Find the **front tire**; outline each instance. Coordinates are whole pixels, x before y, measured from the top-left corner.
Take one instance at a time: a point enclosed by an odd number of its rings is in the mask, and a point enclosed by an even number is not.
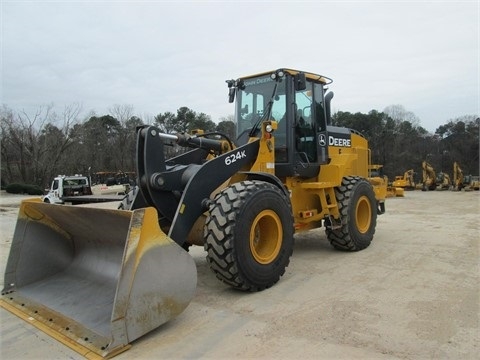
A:
[[[284,273],[293,251],[294,235],[293,219],[290,201],[286,195],[275,185],[260,181],[242,181],[226,188],[217,195],[210,207],[204,233],[205,241],[204,247],[207,252],[207,262],[217,278],[235,288],[246,291],[259,291],[273,286]]]
[[[377,213],[376,198],[371,184],[367,181],[359,177],[345,177],[342,181],[341,186],[335,189],[336,196],[340,212],[341,226],[335,229],[327,227],[326,232],[327,237],[333,247],[340,250],[353,251],[363,250],[369,246],[373,238],[375,232]]]

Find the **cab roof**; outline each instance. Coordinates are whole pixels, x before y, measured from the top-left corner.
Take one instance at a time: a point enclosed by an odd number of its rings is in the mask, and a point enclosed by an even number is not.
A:
[[[281,68],[274,70],[241,77],[241,79],[247,79],[256,77],[263,76],[282,71],[289,74],[293,76],[301,72],[305,74],[306,78],[314,81],[315,82],[320,82],[324,84],[329,84],[333,82],[333,80],[332,79],[322,75],[320,75],[313,73],[293,69],[285,68]]]

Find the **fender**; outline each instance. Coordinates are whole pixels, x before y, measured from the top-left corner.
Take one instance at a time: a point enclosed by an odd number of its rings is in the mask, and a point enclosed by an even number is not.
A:
[[[288,190],[279,178],[272,174],[267,173],[251,172],[241,172],[241,173],[246,175],[248,180],[258,180],[270,183],[277,186],[284,193],[287,198],[290,198],[290,194]]]
[[[200,215],[208,209],[208,200],[212,192],[220,186],[224,182],[237,173],[245,166],[253,163],[256,159],[258,155],[259,145],[260,140],[255,140],[210,160],[200,167],[190,179],[184,190],[181,198],[168,236],[180,245],[184,243],[194,223]]]

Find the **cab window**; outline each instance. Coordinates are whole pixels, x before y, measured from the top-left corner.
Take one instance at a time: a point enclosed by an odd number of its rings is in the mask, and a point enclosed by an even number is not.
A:
[[[325,110],[323,100],[324,99],[323,94],[324,90],[321,84],[316,83],[314,86],[314,106],[315,106],[314,110],[315,122],[316,122],[318,131],[321,132],[326,131],[326,125]]]
[[[317,159],[317,154],[315,140],[315,120],[313,117],[312,109],[313,99],[312,84],[311,82],[307,82],[305,90],[297,91],[295,95],[296,112],[295,119],[295,142],[296,150],[299,154],[302,161],[307,162],[315,162]]]

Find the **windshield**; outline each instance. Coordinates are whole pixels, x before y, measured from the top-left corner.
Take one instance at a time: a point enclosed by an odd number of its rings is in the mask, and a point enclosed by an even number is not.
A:
[[[64,185],[69,186],[83,186],[87,185],[87,179],[85,178],[74,178],[68,179],[68,178],[64,180]]]
[[[244,80],[244,88],[238,90],[237,97],[236,119],[237,125],[237,134],[240,134],[246,130],[252,128],[255,124],[264,114],[267,109],[268,102],[271,100],[276,82],[268,75],[259,77]],[[286,112],[285,89],[285,78],[279,80],[273,101],[272,110],[270,119],[279,121],[284,117]]]

